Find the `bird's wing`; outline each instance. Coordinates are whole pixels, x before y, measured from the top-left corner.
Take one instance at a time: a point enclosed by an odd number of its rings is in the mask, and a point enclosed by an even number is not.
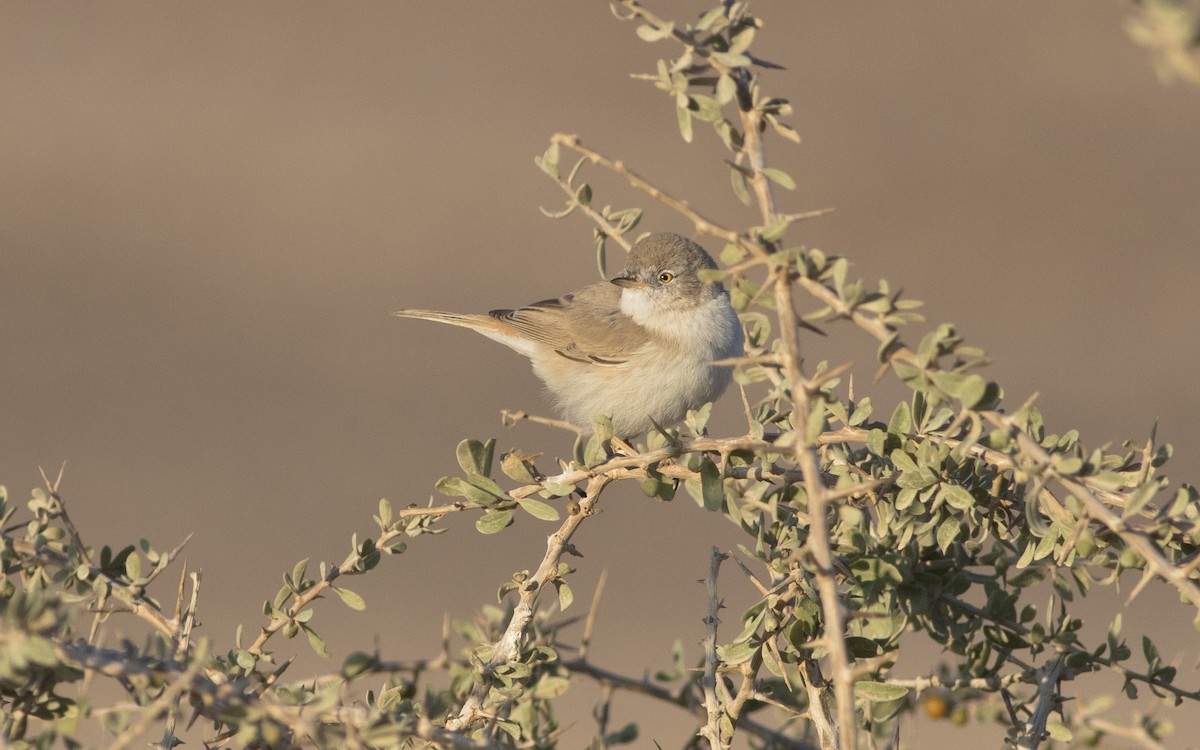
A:
[[[619,304],[621,289],[608,282],[596,282],[557,299],[545,300],[514,310],[495,310],[489,314],[511,326],[519,335],[548,345],[563,357],[582,362],[600,364],[620,364],[649,340],[648,332],[620,311]]]

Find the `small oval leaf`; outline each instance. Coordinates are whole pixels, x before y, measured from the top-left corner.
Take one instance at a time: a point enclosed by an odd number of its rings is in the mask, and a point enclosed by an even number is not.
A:
[[[560,519],[559,513],[553,506],[533,498],[522,498],[517,501],[521,508],[536,518],[547,521],[556,521]]]
[[[857,698],[877,702],[897,700],[906,696],[909,692],[909,688],[897,685],[867,680],[861,680],[855,684],[855,694]]]

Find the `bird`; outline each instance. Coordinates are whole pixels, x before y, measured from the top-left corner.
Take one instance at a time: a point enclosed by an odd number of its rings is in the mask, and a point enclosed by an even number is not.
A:
[[[744,333],[727,291],[719,281],[701,278],[700,271],[718,267],[706,250],[691,239],[672,233],[656,233],[641,238],[630,248],[623,273],[611,280],[595,282],[567,294],[514,309],[496,309],[484,315],[413,309],[397,310],[393,316],[428,320],[471,329],[529,358],[534,373],[543,381],[562,417],[588,432],[596,415],[609,417],[614,435],[631,440],[656,427],[668,427],[681,421],[689,411],[719,398],[731,382],[732,365],[717,362],[744,354]]]

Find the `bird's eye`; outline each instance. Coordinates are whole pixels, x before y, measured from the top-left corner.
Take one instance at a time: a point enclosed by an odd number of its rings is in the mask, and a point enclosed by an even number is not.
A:
[[[663,271],[658,276],[658,281],[662,284],[668,284],[674,280],[675,276],[671,272]]]

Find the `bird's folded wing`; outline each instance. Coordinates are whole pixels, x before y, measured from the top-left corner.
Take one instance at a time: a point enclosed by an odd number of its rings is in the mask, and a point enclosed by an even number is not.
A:
[[[493,310],[490,315],[509,324],[521,336],[547,344],[563,357],[577,361],[600,364],[620,364],[648,342],[648,331],[620,311],[619,304],[621,289],[608,282],[597,282],[557,299],[544,300],[515,310]]]

